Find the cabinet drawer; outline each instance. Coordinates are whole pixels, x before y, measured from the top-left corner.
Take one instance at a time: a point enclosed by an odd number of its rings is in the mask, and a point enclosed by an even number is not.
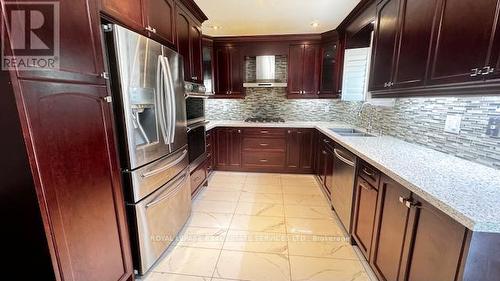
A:
[[[194,170],[191,174],[191,190],[193,194],[205,180],[206,178],[206,162],[204,162]]]
[[[264,136],[262,137],[271,136],[285,136],[286,129],[268,128],[245,128],[244,131],[244,135],[252,136]]]
[[[250,167],[284,167],[285,161],[285,153],[281,152],[243,152],[243,165]]]
[[[375,188],[378,189],[378,185],[380,180],[380,171],[379,171],[370,165],[362,161],[360,163],[359,171],[359,175],[371,185]]]
[[[286,143],[285,138],[267,138],[245,137],[243,141],[243,150],[246,151],[260,151],[258,150],[265,151],[276,151],[283,152],[285,151]]]

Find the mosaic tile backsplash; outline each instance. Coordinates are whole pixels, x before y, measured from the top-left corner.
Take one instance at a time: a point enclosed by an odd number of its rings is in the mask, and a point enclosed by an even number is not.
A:
[[[362,102],[343,102],[339,100],[287,100],[285,88],[247,88],[245,100],[206,100],[207,120],[243,120],[248,117],[258,116],[271,117],[281,117],[289,121],[340,121],[360,127],[367,128],[371,120],[372,129],[376,132],[400,138],[409,142],[420,144],[431,148],[492,167],[500,170],[500,139],[484,135],[490,117],[500,116],[500,96],[476,97],[396,98],[395,106],[391,108],[368,106],[359,114]],[[458,135],[444,132],[445,119],[447,115],[462,115],[461,131]]]

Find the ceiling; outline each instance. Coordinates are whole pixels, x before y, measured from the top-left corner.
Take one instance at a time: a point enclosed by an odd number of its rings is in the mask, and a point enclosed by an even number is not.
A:
[[[320,33],[335,29],[361,0],[194,0],[198,5],[209,18],[203,25],[203,34],[214,36],[268,35],[285,34]],[[318,23],[317,28],[310,25],[314,22]],[[213,26],[218,26],[220,29],[214,29]]]

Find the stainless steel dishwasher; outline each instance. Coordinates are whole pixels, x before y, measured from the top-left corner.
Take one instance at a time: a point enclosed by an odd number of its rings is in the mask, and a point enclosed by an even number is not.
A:
[[[334,150],[334,167],[332,181],[331,201],[334,209],[340,219],[346,230],[350,233],[351,229],[351,219],[354,190],[354,185],[356,169],[356,156],[340,146],[336,146]]]

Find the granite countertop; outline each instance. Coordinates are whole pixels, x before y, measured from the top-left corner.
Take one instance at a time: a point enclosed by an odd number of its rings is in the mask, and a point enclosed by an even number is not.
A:
[[[347,137],[341,136],[329,130],[329,128],[342,127],[353,127],[344,123],[332,122],[296,122],[274,123],[246,123],[242,121],[212,121],[207,125],[207,130],[217,127],[280,127],[303,128],[315,128],[323,133],[410,190],[417,195],[473,231],[500,233],[500,171],[492,168],[414,144],[389,136],[365,137]]]

